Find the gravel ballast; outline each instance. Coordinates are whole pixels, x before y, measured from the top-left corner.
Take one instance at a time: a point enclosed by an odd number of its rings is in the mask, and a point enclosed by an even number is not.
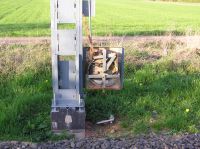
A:
[[[184,148],[193,149],[200,148],[200,134],[193,134],[191,135],[177,136],[155,135],[146,135],[129,138],[88,138],[77,140],[65,140],[57,142],[36,143],[20,142],[16,141],[0,142],[0,149],[55,149],[53,148],[60,149],[72,148],[93,149],[122,149],[149,148],[155,149],[156,148],[165,148],[163,149],[174,148],[180,149]]]

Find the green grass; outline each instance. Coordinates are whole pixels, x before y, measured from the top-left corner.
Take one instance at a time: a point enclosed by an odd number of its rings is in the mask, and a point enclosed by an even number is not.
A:
[[[159,132],[165,131],[166,132],[187,132],[194,133],[199,132],[199,102],[200,92],[199,94],[200,80],[199,81],[200,73],[188,73],[180,66],[175,66],[175,68],[170,68],[174,65],[169,61],[167,61],[152,65],[147,65],[142,68],[138,69],[134,68],[130,68],[130,66],[126,66],[125,85],[123,90],[119,92],[108,92],[104,93],[100,92],[95,92],[89,93],[88,102],[86,108],[88,112],[88,118],[91,120],[100,120],[102,116],[107,117],[111,114],[120,115],[124,120],[122,123],[127,126],[134,133],[147,133],[152,131]],[[158,117],[155,121],[151,123],[152,115],[153,110],[158,113]],[[190,113],[186,113],[186,109],[190,109]],[[194,125],[194,129],[189,129]],[[167,67],[162,67],[163,64]],[[128,70],[130,71],[128,74]]]
[[[184,2],[195,3],[199,3],[200,1],[200,0],[161,0],[159,1],[164,1],[177,2]]]
[[[168,32],[173,32],[178,35],[183,34],[189,30],[192,32],[200,32],[200,4],[181,3],[163,2],[158,2],[139,0],[124,0],[123,2],[120,0],[97,0],[96,5],[96,16],[93,20],[93,35],[98,35],[162,35]],[[49,0],[8,0],[4,1],[0,1],[0,37],[11,36],[50,36],[50,25]]]
[[[175,133],[179,132],[182,133],[187,132],[192,133],[196,133],[200,131],[199,127],[200,111],[200,94],[199,90],[200,86],[200,74],[199,51],[192,50],[185,60],[177,61],[183,57],[184,53],[191,49],[174,54],[173,53],[169,56],[156,59],[151,62],[147,61],[152,57],[149,52],[140,51],[135,47],[128,47],[126,51],[125,78],[123,91],[86,91],[87,95],[86,102],[87,120],[94,122],[107,118],[112,114],[119,119],[122,126],[132,134],[145,133],[152,131],[156,132]],[[24,140],[39,141],[54,140],[56,137],[51,133],[50,124],[50,115],[52,94],[51,81],[51,69],[49,44],[41,44],[37,45],[1,45],[0,48],[0,134],[0,140]],[[143,46],[147,49],[151,49],[156,45],[156,50],[160,49],[159,43],[150,43],[149,45],[144,43]],[[145,62],[143,64],[131,61],[131,59],[135,60]],[[156,112],[156,118],[152,115]],[[62,137],[56,139],[62,139]]]
[[[30,46],[18,45],[11,46],[0,46],[0,112],[0,140],[22,140],[39,141],[48,139],[51,140],[61,139],[64,137],[68,137],[68,135],[54,136],[51,131],[50,120],[51,101],[52,97],[51,79],[51,75],[50,58],[48,48],[50,48],[45,45],[41,46],[41,45]],[[40,60],[37,59],[39,54]]]

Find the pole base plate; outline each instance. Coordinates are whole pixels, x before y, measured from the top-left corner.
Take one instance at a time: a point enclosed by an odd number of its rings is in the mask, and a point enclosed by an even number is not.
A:
[[[51,117],[52,125],[51,123],[52,130],[55,134],[59,134],[63,132],[63,131],[67,131],[70,134],[74,134],[76,138],[77,137],[80,138],[84,138],[85,134],[85,119],[86,115],[85,113],[85,109],[81,108],[56,108],[56,111],[54,108],[51,113]]]

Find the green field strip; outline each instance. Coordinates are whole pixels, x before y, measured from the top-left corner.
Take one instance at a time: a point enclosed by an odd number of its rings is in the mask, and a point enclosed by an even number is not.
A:
[[[117,35],[162,35],[170,31],[175,32],[178,34],[184,34],[187,30],[191,30],[197,33],[200,31],[200,5],[194,5],[194,3],[181,3],[163,2],[159,2],[143,0],[140,1],[136,0],[124,0],[123,2],[120,0],[97,0],[96,5],[96,17],[92,18],[93,32],[95,36],[110,35],[108,34]],[[30,1],[24,0],[9,0],[7,1],[0,1],[0,10],[2,19],[0,19],[0,36],[50,36],[50,0],[34,0]]]

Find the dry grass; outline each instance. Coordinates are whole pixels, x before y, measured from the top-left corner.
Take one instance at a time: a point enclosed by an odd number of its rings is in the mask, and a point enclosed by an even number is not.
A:
[[[200,62],[199,59],[200,40],[200,36],[196,35],[192,36],[192,33],[188,31],[186,36],[176,36],[172,34],[174,33],[169,33],[165,36],[155,37],[157,36],[147,37],[125,37],[127,36],[119,37],[115,37],[111,35],[103,38],[100,38],[94,37],[94,46],[119,47],[123,47],[125,50],[125,61],[128,63],[141,64],[154,62],[164,57],[164,58],[171,59],[177,62],[178,63],[180,63],[184,61],[191,61],[196,68],[197,69],[199,69],[200,67],[198,67]],[[87,46],[88,45],[86,41],[85,46]]]
[[[35,72],[42,68],[44,68],[48,65],[49,68],[50,60],[50,53],[49,44],[45,43],[41,44],[33,45],[5,45],[0,46],[0,74],[9,76],[10,75],[19,75],[26,71],[27,70],[31,71],[35,71]]]

